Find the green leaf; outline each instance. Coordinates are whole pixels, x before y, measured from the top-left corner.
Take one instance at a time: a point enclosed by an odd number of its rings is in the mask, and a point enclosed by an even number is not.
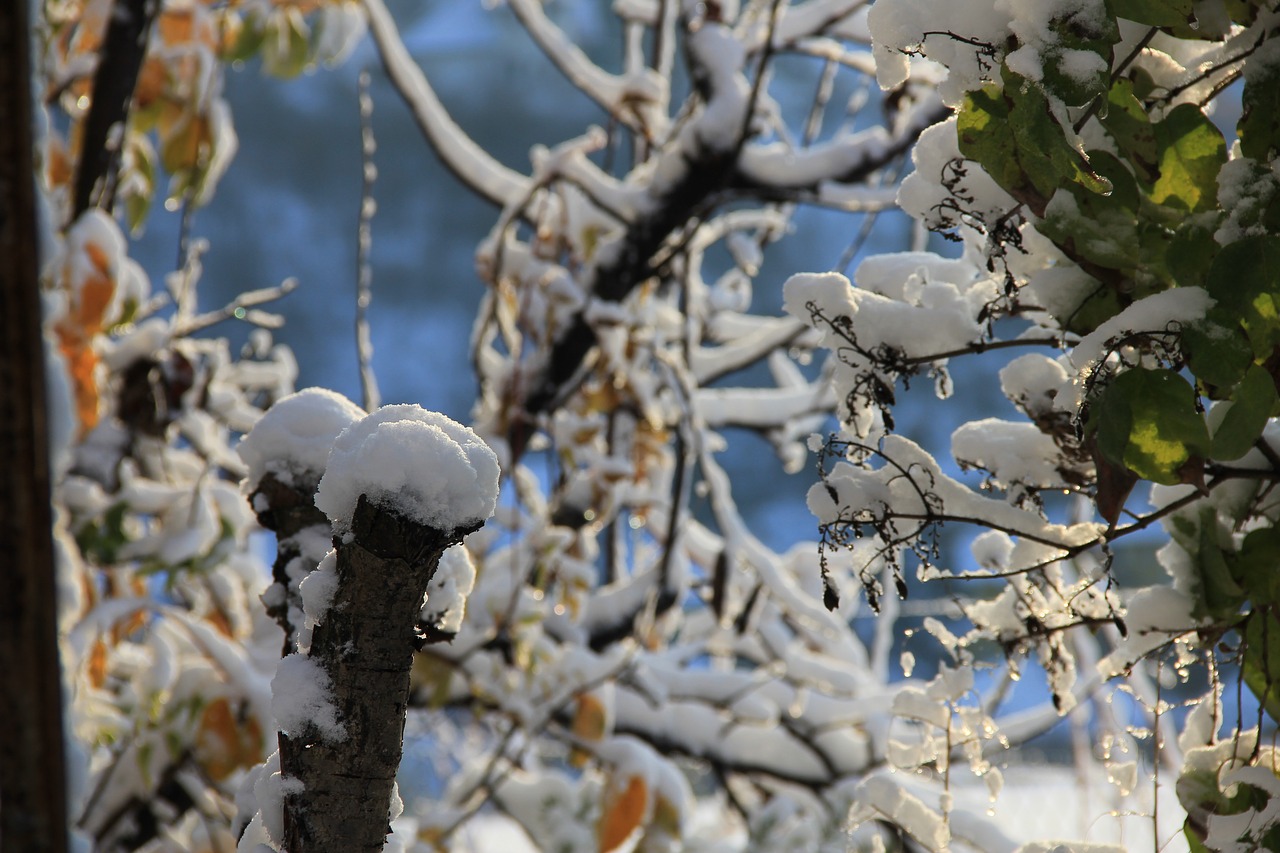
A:
[[[1237,319],[1244,330],[1257,360],[1266,361],[1280,342],[1280,236],[1247,237],[1221,249],[1215,258],[1206,278],[1206,289],[1217,302],[1212,316]]]
[[[1049,198],[1058,187],[1074,184],[1095,193],[1105,194],[1111,191],[1111,185],[1093,170],[1083,154],[1067,141],[1066,135],[1054,116],[1047,100],[1042,92],[1023,78],[1006,70],[1004,76],[1006,94],[1012,92],[1012,106],[1009,117],[1017,145],[1017,154],[1031,183],[1045,199]]]
[[[1208,396],[1213,399],[1223,399],[1240,381],[1253,363],[1253,354],[1247,339],[1239,327],[1239,322],[1228,312],[1215,307],[1205,320],[1187,328],[1183,332],[1182,347],[1191,371],[1204,386]]]
[[[1100,121],[1114,140],[1119,150],[1133,166],[1138,176],[1149,189],[1158,176],[1159,153],[1154,129],[1147,110],[1135,95],[1135,82],[1122,78],[1115,81],[1108,94],[1107,112],[1100,116]]]
[[[1186,217],[1176,229],[1166,251],[1166,265],[1177,285],[1182,287],[1203,286],[1209,269],[1220,247],[1213,237],[1222,219],[1221,211],[1210,211]]]
[[[134,142],[135,135],[130,134],[130,147],[134,168],[133,179],[129,183],[130,191],[124,194],[125,219],[130,231],[135,236],[141,233],[153,199],[156,183],[155,164],[155,154],[150,144],[141,138]]]
[[[1204,419],[1196,408],[1196,394],[1190,384],[1175,372],[1165,369],[1135,368],[1124,372],[1111,381],[1099,399],[1091,405],[1096,425],[1099,450],[1114,464],[1125,466],[1142,478],[1167,486],[1184,482],[1183,469],[1188,461],[1207,452],[1210,442]]]
[[[254,12],[249,12],[244,18],[234,43],[224,55],[223,60],[229,63],[242,62],[257,54],[262,48],[266,33],[264,20],[261,14]]]
[[[1073,184],[1095,193],[1104,194],[1111,191],[1110,182],[1092,170],[1085,156],[1069,143],[1065,133],[1054,117],[1047,99],[1040,88],[1005,68],[1003,73],[1004,87],[992,84],[967,94],[958,117],[957,128],[961,152],[966,158],[979,162],[1000,186],[1040,216],[1056,190]]]
[[[1232,562],[1232,573],[1250,601],[1257,607],[1271,606],[1280,603],[1280,573],[1276,569],[1280,564],[1280,527],[1266,527],[1254,530],[1246,536],[1237,555]]]
[[[1109,6],[1115,15],[1138,23],[1160,27],[1176,27],[1188,24],[1193,18],[1193,0],[1109,0]]]
[[[1154,126],[1159,159],[1159,176],[1150,195],[1154,202],[1192,212],[1211,209],[1217,207],[1217,176],[1227,157],[1225,140],[1218,129],[1195,104],[1181,104],[1170,112],[1164,120]]]
[[[1261,6],[1261,0],[1225,0],[1225,5],[1228,15],[1233,22],[1246,26],[1251,25],[1256,19]]]
[[[957,129],[960,151],[967,159],[980,163],[998,185],[1016,197],[1028,186],[1016,157],[1016,141],[1009,123],[1009,105],[1005,98],[1003,89],[997,84],[992,83],[967,93],[957,118]]]
[[[1203,519],[1200,528],[1200,538],[1196,555],[1200,578],[1200,598],[1197,615],[1206,616],[1215,621],[1226,620],[1238,612],[1247,598],[1246,592],[1235,580],[1222,550],[1216,541],[1217,519],[1210,516]]]
[[[1259,52],[1249,62],[1249,72],[1246,78],[1241,100],[1242,112],[1237,127],[1242,153],[1246,156],[1264,162],[1271,159],[1271,152],[1280,147],[1280,64],[1275,63],[1274,53]]]
[[[1111,188],[1109,193],[1102,195],[1093,193],[1087,194],[1090,200],[1106,204],[1115,204],[1129,211],[1136,213],[1140,209],[1141,197],[1137,182],[1133,173],[1125,163],[1109,151],[1097,149],[1087,151],[1087,159],[1092,169],[1110,184]]]
[[[1078,106],[1107,91],[1113,57],[1113,46],[1120,41],[1119,27],[1111,15],[1068,14],[1051,20],[1048,26],[1055,36],[1043,57],[1044,76],[1042,83],[1047,91],[1070,106]],[[1085,62],[1092,62],[1096,67],[1090,77],[1066,73],[1063,68],[1080,69]],[[1098,60],[1091,60],[1086,54],[1093,54]]]
[[[1089,293],[1062,321],[1065,328],[1069,331],[1083,336],[1091,332],[1104,322],[1123,310],[1123,306],[1118,295],[1114,289],[1101,285]]]
[[[1211,454],[1213,458],[1228,461],[1239,459],[1251,449],[1266,425],[1277,402],[1277,395],[1274,382],[1267,370],[1255,364],[1251,366],[1229,400],[1222,402],[1214,410],[1213,415],[1220,418],[1212,436]],[[1223,415],[1217,415],[1218,408],[1226,408]]]
[[[1242,675],[1245,683],[1259,700],[1268,715],[1274,720],[1280,720],[1280,622],[1270,610],[1259,609],[1252,612],[1247,618],[1244,631],[1244,646],[1242,656]]]
[[[126,531],[126,520],[129,509],[128,504],[122,501],[112,505],[104,512],[100,521],[90,521],[75,534],[76,542],[84,556],[97,564],[110,565],[117,561],[120,549],[130,541]]]
[[[1068,252],[1073,258],[1086,260],[1104,268],[1127,271],[1133,270],[1139,260],[1135,251],[1139,241],[1136,215],[1117,200],[1097,196],[1091,199],[1089,193],[1074,193],[1062,188],[1057,192],[1047,205],[1038,230]]]
[[[1188,849],[1189,853],[1212,853],[1204,844],[1196,830],[1190,818],[1184,820],[1184,836],[1188,843]]]

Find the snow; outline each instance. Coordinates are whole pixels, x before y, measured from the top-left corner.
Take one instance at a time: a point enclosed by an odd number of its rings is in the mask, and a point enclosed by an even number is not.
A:
[[[951,835],[947,824],[940,815],[909,790],[894,775],[882,773],[868,777],[858,785],[854,807],[849,816],[849,823],[855,825],[864,821],[887,818],[930,850],[948,849]]]
[[[1059,452],[1055,441],[1032,423],[1008,421],[994,418],[988,418],[963,424],[952,434],[952,453],[957,462],[991,472],[993,485],[1006,488],[1014,484],[1039,489],[1063,485],[1063,477],[1055,465]]]
[[[342,62],[363,38],[366,33],[367,26],[365,16],[359,3],[348,0],[321,5],[315,22],[316,36],[315,53],[317,59],[329,65],[336,65]]]
[[[639,123],[651,138],[660,138],[665,134],[667,122],[665,110],[668,94],[666,81],[653,70],[646,68],[631,74],[616,76],[606,72],[589,59],[580,47],[545,15],[542,0],[509,0],[509,6],[524,26],[531,37],[574,86],[612,114],[629,117],[633,113],[638,114]]]
[[[266,412],[237,446],[237,451],[250,470],[243,490],[250,494],[255,491],[263,476],[271,472],[285,484],[302,486],[317,483],[324,471],[333,442],[341,432],[364,415],[364,411],[342,395],[326,389],[311,387],[282,398]]]
[[[1239,154],[1237,142],[1234,158],[1223,165],[1217,177],[1219,206],[1227,214],[1214,235],[1215,241],[1224,246],[1250,236],[1263,236],[1269,233],[1264,218],[1268,207],[1280,192],[1280,161],[1261,163]]]
[[[908,358],[920,358],[962,348],[981,338],[982,332],[967,283],[937,282],[911,272],[902,286],[910,289],[910,302],[899,301],[869,289],[853,289],[847,278],[838,273],[795,274],[784,285],[785,308],[793,316],[806,322],[820,322],[811,319],[816,310],[828,318],[847,317],[853,320],[858,350],[872,353],[884,344]],[[834,349],[845,343],[822,321],[817,329]],[[882,286],[887,289],[897,284],[892,279]]]
[[[955,169],[955,164],[965,162],[959,151],[956,119],[952,117],[923,131],[912,150],[913,171],[903,181],[899,189],[898,202],[904,212],[935,230],[949,230],[960,225],[963,217],[989,222],[995,222],[1004,211],[1012,210],[1017,204],[982,168],[966,167],[962,173]],[[881,4],[877,3],[872,10],[880,8]]]
[[[1127,608],[1124,616],[1127,627],[1127,635],[1116,646],[1113,651],[1097,663],[1097,671],[1104,678],[1111,678],[1126,673],[1133,665],[1173,639],[1195,630],[1199,622],[1194,616],[1196,601],[1181,590],[1169,587],[1153,586],[1139,590],[1126,601]]]
[[[1001,389],[1005,396],[1032,419],[1038,420],[1050,416],[1055,410],[1055,403],[1059,390],[1069,382],[1069,376],[1060,359],[1054,359],[1039,353],[1028,353],[1014,359],[1002,368],[999,373]]]
[[[410,403],[383,407],[350,426],[336,440],[316,496],[316,506],[328,515],[338,533],[347,532],[360,495],[364,495],[374,504],[391,509],[416,522],[443,530],[455,530],[481,522],[493,514],[496,504],[500,471],[496,455],[476,433],[444,416]]]
[[[1087,376],[1094,366],[1108,354],[1108,348],[1126,335],[1137,332],[1159,334],[1169,330],[1187,326],[1203,318],[1215,301],[1200,287],[1180,287],[1153,294],[1137,301],[1104,322],[1077,344],[1070,354],[1070,361],[1077,372],[1073,387],[1074,404],[1077,408],[1083,403]]]
[[[475,583],[476,569],[464,544],[459,544],[446,549],[442,554],[437,569],[428,587],[421,617],[425,622],[435,625],[444,633],[457,634],[461,629],[462,621],[465,615],[467,597],[471,592]]]
[[[304,622],[298,641],[299,650],[305,653],[309,651],[312,632],[317,625],[323,622],[338,588],[337,559],[337,550],[330,549],[318,563],[314,569],[303,577],[298,587],[303,606]],[[279,589],[279,584],[274,584],[268,589]]]
[[[338,712],[331,699],[331,682],[329,676],[319,664],[304,655],[295,653],[282,658],[271,684],[272,694],[271,709],[280,731],[296,736],[306,736],[312,729],[328,742],[340,742],[347,737],[346,729],[338,718]]]
[[[1011,18],[1007,2],[922,4],[914,0],[879,0],[871,8],[866,20],[873,39],[873,54],[876,60],[878,84],[885,90],[894,89],[905,83],[912,68],[907,52],[917,52],[923,43],[929,58],[948,68],[948,76],[938,89],[945,104],[958,107],[965,92],[977,88],[993,73],[996,59],[981,53],[974,43],[989,45],[993,50],[1005,42]],[[946,33],[952,33],[961,38],[952,38]]]

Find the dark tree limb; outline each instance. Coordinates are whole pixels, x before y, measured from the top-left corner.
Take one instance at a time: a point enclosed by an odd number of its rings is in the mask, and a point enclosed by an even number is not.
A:
[[[71,222],[94,206],[110,212],[113,202],[124,135],[121,131],[127,122],[135,88],[145,54],[149,34],[160,5],[159,0],[114,0],[92,84],[92,100],[84,126],[80,160],[76,171]]]
[[[7,458],[0,474],[0,538],[7,552],[0,564],[0,669],[3,674],[0,701],[0,839],[5,850],[57,853],[67,850],[67,821],[54,552],[53,548],[49,440],[39,286],[39,232],[35,201],[28,2],[0,3],[0,440]]]
[[[273,566],[273,583],[263,598],[268,613],[280,626],[284,633],[283,656],[296,651],[298,625],[293,624],[291,613],[301,612],[302,606],[299,591],[300,577],[291,579],[288,568],[296,560],[304,558],[299,535],[309,528],[319,528],[327,534],[330,528],[329,519],[313,504],[318,482],[306,481],[296,485],[287,485],[269,472],[261,480],[253,495],[255,506],[260,496],[265,502],[265,508],[257,513],[259,524],[277,535],[277,554]],[[309,562],[303,567],[306,572],[314,570],[316,564]]]
[[[285,796],[285,849],[293,853],[324,853],[330,851],[381,851],[389,828],[387,818],[392,789],[401,758],[417,623],[426,587],[434,575],[443,551],[480,526],[448,531],[426,527],[373,504],[362,495],[353,516],[350,537],[336,537],[338,585],[332,604],[313,633],[310,657],[327,673],[332,685],[331,699],[347,735],[340,742],[327,741],[319,731],[280,733],[281,776],[297,778],[304,785],[301,793]]]

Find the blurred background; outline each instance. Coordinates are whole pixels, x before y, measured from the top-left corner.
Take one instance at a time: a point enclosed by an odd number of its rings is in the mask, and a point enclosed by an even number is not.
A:
[[[264,308],[283,314],[288,322],[274,337],[292,347],[299,365],[297,388],[318,385],[361,399],[355,346],[356,236],[362,174],[357,79],[362,69],[371,72],[377,171],[372,249],[373,301],[370,312],[375,370],[384,403],[413,402],[467,423],[476,391],[466,344],[484,288],[473,270],[474,251],[499,212],[470,193],[440,164],[387,79],[368,39],[336,68],[320,68],[290,81],[266,76],[254,61],[227,74],[225,82],[240,148],[209,206],[194,212],[189,235],[210,241],[199,290],[202,310],[220,307],[245,290],[273,286],[293,276],[300,284],[290,296]],[[407,45],[457,122],[500,161],[527,172],[532,144],[555,145],[608,118],[561,77],[501,4],[489,9],[481,0],[390,4]],[[801,208],[789,236],[768,249],[754,294],[753,310],[780,313],[782,284],[791,273],[839,268],[850,275],[865,254],[906,250],[912,243],[912,223],[900,212],[880,215],[852,264],[841,264],[865,225],[864,216]],[[813,465],[787,476],[764,440],[748,432],[731,433],[722,461],[734,481],[737,502],[755,534],[777,551],[817,537],[816,523],[805,506],[805,494],[817,477]],[[961,477],[948,452],[950,431],[967,420],[1015,415],[993,376],[1002,361],[989,356],[953,373],[955,392],[950,404],[939,406],[927,377],[913,384],[895,411],[899,431],[934,451],[947,472]],[[607,4],[555,4],[559,23],[597,63],[616,70],[623,36]],[[157,286],[177,266],[182,219],[178,212],[156,210],[131,251]],[[775,64],[775,95],[787,109],[807,110],[821,71],[820,62],[791,59]],[[909,629],[952,597],[946,584],[915,585],[899,629]],[[1133,581],[1156,579],[1149,544],[1127,545],[1119,563]],[[858,91],[847,81],[831,102],[868,100],[857,121],[874,121],[879,113],[874,90]],[[1045,698],[1043,680],[1033,675],[1019,684],[1010,704],[1027,707]],[[925,636],[910,645],[918,660],[917,675],[928,676],[936,664],[937,644]],[[210,330],[240,345],[252,328],[237,320]],[[1063,726],[1037,747],[1060,758],[1069,748]],[[857,628],[868,639],[876,625],[865,607]],[[954,255],[953,245],[934,238],[928,248]],[[968,548],[950,545],[948,556],[963,564]]]
[[[388,82],[371,43],[365,39],[343,64],[287,80],[265,76],[255,61],[227,74],[225,85],[239,139],[239,151],[210,204],[194,213],[190,235],[210,240],[199,291],[202,309],[219,307],[244,290],[271,286],[293,276],[300,285],[290,296],[265,308],[284,314],[288,323],[275,336],[294,349],[299,365],[298,388],[320,384],[360,400],[354,333],[357,222],[362,168],[356,80],[361,70],[371,71],[377,171],[372,257],[374,295],[370,316],[377,379],[385,402],[414,402],[466,422],[476,393],[466,345],[484,286],[474,273],[474,248],[496,220],[497,209],[475,197],[442,167]],[[506,165],[527,172],[532,144],[555,145],[608,118],[558,74],[505,7],[466,0],[452,3],[391,3],[406,43],[458,124]],[[746,432],[730,436],[732,447],[724,459],[740,488],[739,503],[763,540],[776,549],[816,536],[815,524],[804,505],[804,493],[815,480],[813,468],[785,476],[765,442]],[[752,309],[781,313],[781,285],[792,272],[835,269],[863,227],[863,216],[801,208],[789,236],[767,250]],[[623,34],[607,4],[559,4],[560,23],[596,62],[616,70],[620,62]],[[156,285],[177,265],[181,214],[157,209],[132,251]],[[786,106],[806,112],[821,70],[820,62],[791,59],[775,63],[776,96]],[[912,224],[900,213],[880,215],[861,254],[907,248]],[[915,408],[898,421],[901,429],[921,441],[948,435],[950,428],[936,416],[914,417]],[[875,92],[856,92],[847,80],[831,105],[871,96],[858,124],[876,120]],[[239,344],[251,329],[231,320],[212,331]],[[978,383],[983,406],[1003,404],[997,388]],[[916,392],[932,397],[927,381]]]

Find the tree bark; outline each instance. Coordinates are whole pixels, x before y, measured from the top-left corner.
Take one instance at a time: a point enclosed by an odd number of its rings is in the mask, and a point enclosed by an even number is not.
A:
[[[84,127],[82,154],[75,177],[72,222],[88,209],[95,206],[111,212],[124,135],[111,129],[126,124],[150,31],[160,5],[159,0],[114,0],[93,81],[92,100]]]
[[[310,657],[323,668],[332,683],[332,700],[347,736],[338,743],[328,742],[316,732],[280,733],[281,776],[300,779],[304,790],[284,798],[285,849],[293,853],[320,853],[324,851],[381,851],[389,830],[388,811],[395,777],[401,758],[417,620],[425,592],[444,550],[481,525],[448,531],[425,527],[372,504],[362,495],[354,513],[350,537],[336,537],[338,586],[332,604],[313,634]]]
[[[299,535],[309,528],[321,528],[326,535],[331,527],[329,520],[314,504],[317,482],[303,482],[295,486],[287,485],[268,472],[262,479],[252,498],[255,505],[260,497],[266,500],[266,508],[256,514],[261,526],[276,534],[277,554],[273,567],[273,584],[265,597],[267,613],[279,624],[284,633],[282,657],[297,651],[297,629],[290,614],[301,611],[302,606],[299,591],[300,578],[291,578],[289,572],[290,564],[299,559],[305,559]],[[315,569],[315,563],[308,560],[303,569],[307,573]]]
[[[35,201],[28,2],[0,3],[0,444],[7,456],[0,474],[0,537],[7,555],[0,565],[0,667],[4,679],[0,694],[0,840],[5,850],[58,853],[68,848],[61,684],[57,639],[57,615],[47,414],[39,278],[38,224]]]

